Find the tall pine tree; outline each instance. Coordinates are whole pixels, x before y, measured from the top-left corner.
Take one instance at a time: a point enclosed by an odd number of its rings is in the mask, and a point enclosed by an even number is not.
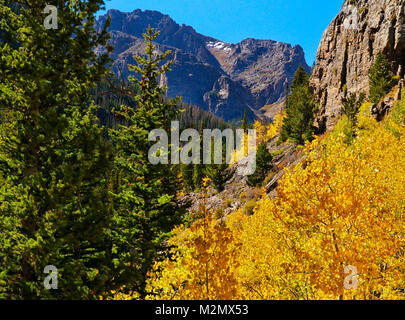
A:
[[[248,185],[253,187],[260,186],[263,182],[265,179],[268,172],[271,168],[272,167],[272,163],[271,163],[273,158],[267,148],[266,143],[260,143],[257,148],[256,159],[256,170],[253,175],[248,176],[247,183]]]
[[[388,61],[383,53],[378,54],[374,63],[371,67],[369,71],[369,83],[370,87],[369,94],[370,101],[374,103],[378,103],[393,87],[395,84],[394,78],[393,78]]]
[[[194,189],[197,191],[202,187],[202,181],[204,177],[203,175],[204,169],[203,160],[201,154],[200,157],[200,164],[194,164],[193,167],[193,173],[192,177]],[[199,126],[199,131],[200,137],[203,137],[203,132],[204,128],[203,123],[201,120]],[[201,138],[200,145],[200,150],[203,150],[203,142]]]
[[[305,72],[305,69],[300,65],[295,74],[291,87],[291,93],[288,98],[288,102],[285,120],[284,118],[281,134],[281,138],[284,142],[289,139],[293,142],[299,144],[304,144],[304,142],[311,139],[314,130],[313,125],[316,108],[315,100],[309,86],[309,74]]]
[[[245,106],[244,112],[242,124],[242,128],[244,131],[245,132],[246,132],[248,128],[247,117],[247,109]]]
[[[102,138],[102,129],[98,125],[94,106],[88,107],[88,93],[107,72],[108,54],[97,56],[92,49],[100,45],[105,46],[108,38],[106,27],[99,35],[94,29],[95,15],[103,6],[103,0],[73,1],[52,0],[47,3],[58,7],[58,29],[45,30],[43,23],[46,16],[42,2],[34,0],[19,1],[21,5],[19,9],[12,11],[9,6],[15,1],[0,0],[0,28],[4,31],[0,46],[0,105],[5,109],[0,130],[0,175],[3,182],[0,191],[0,296],[12,299],[63,298],[67,299],[96,298],[109,290],[109,281],[113,276],[108,266],[111,259],[108,248],[108,232],[112,217],[112,210],[109,204],[108,185],[112,159],[110,147]],[[44,267],[51,264],[58,268],[58,290],[48,290],[44,288]]]
[[[120,280],[128,290],[136,290],[142,297],[145,293],[145,284],[147,273],[151,268],[155,260],[159,258],[159,252],[164,252],[164,241],[168,236],[174,225],[181,222],[184,210],[176,201],[176,195],[180,188],[176,167],[165,164],[151,164],[148,158],[148,153],[153,143],[148,141],[148,134],[155,129],[163,129],[170,133],[170,122],[179,114],[178,99],[166,100],[166,88],[159,86],[159,77],[169,70],[172,62],[162,65],[170,52],[160,54],[156,52],[153,42],[159,34],[149,27],[145,36],[145,57],[134,57],[137,65],[128,66],[130,70],[136,72],[137,76],[131,76],[129,80],[135,83],[141,90],[136,97],[137,105],[135,109],[122,105],[116,116],[123,117],[127,125],[123,125],[117,130],[111,130],[111,136],[116,146],[118,154],[115,163],[115,171],[119,172],[121,177],[121,183],[114,194],[114,227],[113,235],[115,248],[114,257]],[[132,268],[125,268],[128,264]]]

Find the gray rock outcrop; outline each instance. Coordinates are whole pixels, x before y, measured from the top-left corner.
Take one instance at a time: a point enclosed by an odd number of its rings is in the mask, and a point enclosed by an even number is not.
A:
[[[317,62],[311,78],[311,83],[320,105],[317,124],[321,131],[332,128],[342,107],[341,98],[344,91],[351,92],[364,92],[368,94],[369,89],[368,72],[378,53],[384,53],[390,62],[393,73],[403,77],[403,67],[405,63],[405,0],[346,0],[341,11],[324,32],[317,54]]]

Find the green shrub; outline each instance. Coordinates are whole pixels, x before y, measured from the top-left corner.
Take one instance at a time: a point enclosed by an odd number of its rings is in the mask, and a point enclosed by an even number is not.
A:
[[[402,100],[395,103],[394,107],[391,113],[391,117],[392,119],[395,123],[405,125],[405,93],[403,93],[402,96]]]
[[[255,200],[252,200],[248,201],[245,205],[243,209],[243,213],[246,215],[252,215],[254,213],[254,209],[256,206],[257,202]]]

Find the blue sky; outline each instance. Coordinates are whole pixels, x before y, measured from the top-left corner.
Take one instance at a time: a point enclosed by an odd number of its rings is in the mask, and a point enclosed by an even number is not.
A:
[[[198,32],[229,43],[236,43],[246,38],[269,39],[295,44],[299,44],[305,49],[307,64],[312,65],[316,58],[316,52],[323,32],[331,21],[338,13],[344,1],[339,0],[205,0],[106,0],[106,8],[130,12],[136,9],[142,9],[157,10],[172,17],[177,23],[190,25]]]

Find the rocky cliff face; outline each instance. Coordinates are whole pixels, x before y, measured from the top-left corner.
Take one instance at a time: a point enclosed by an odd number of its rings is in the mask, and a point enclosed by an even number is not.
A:
[[[403,77],[403,70],[401,66],[405,66],[405,0],[347,0],[338,15],[324,32],[317,55],[317,62],[311,78],[311,84],[320,103],[320,108],[317,121],[320,130],[329,129],[333,126],[340,111],[342,95],[346,88],[348,92],[363,92],[368,93],[369,89],[368,72],[378,53],[384,53],[391,62],[392,71]]]
[[[168,86],[168,95],[172,97],[178,95],[183,97],[183,102],[193,104],[212,112],[226,120],[241,119],[247,106],[250,120],[254,119],[256,110],[264,106],[278,101],[284,94],[286,80],[291,81],[297,68],[301,63],[309,72],[309,68],[305,61],[304,53],[301,47],[269,40],[247,39],[237,44],[228,44],[213,38],[199,34],[191,26],[179,25],[168,16],[155,11],[146,11],[136,10],[130,13],[124,13],[117,10],[110,10],[107,14],[99,17],[96,27],[101,28],[109,15],[111,19],[111,25],[109,29],[112,37],[111,42],[115,47],[113,55],[113,69],[117,74],[121,71],[125,77],[129,76],[127,65],[134,63],[133,56],[144,52],[142,36],[148,25],[162,32],[156,41],[158,51],[172,50],[173,68],[161,81]]]

